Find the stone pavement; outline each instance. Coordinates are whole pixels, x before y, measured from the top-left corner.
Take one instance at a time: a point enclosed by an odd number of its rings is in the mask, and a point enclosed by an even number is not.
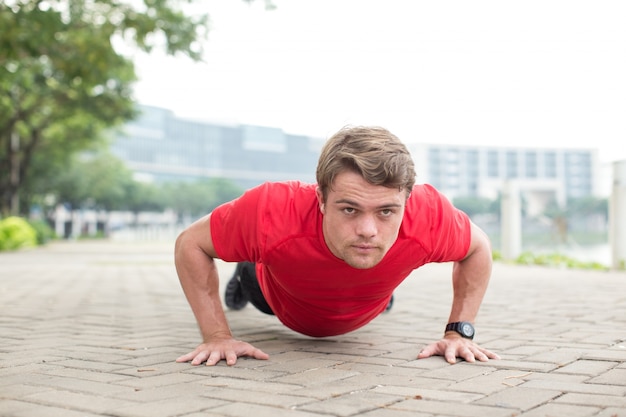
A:
[[[448,365],[441,357],[415,360],[420,347],[441,337],[450,305],[450,265],[429,265],[412,274],[396,293],[395,307],[362,329],[340,337],[314,339],[298,335],[253,308],[227,312],[234,334],[271,354],[268,362],[241,358],[233,368],[222,364],[212,367],[174,363],[175,358],[193,349],[200,340],[195,322],[179,286],[173,265],[172,243],[57,242],[43,248],[12,253],[0,253],[0,416],[41,417],[107,416],[134,417],[200,416],[311,417],[331,416],[576,417],[626,417],[626,273],[565,270],[497,264],[477,324],[477,342],[499,353],[503,359],[485,363]],[[224,277],[231,273],[234,265],[219,263]]]

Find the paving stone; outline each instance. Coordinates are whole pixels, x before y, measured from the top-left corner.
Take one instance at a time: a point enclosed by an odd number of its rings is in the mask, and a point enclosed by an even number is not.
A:
[[[626,362],[626,349],[603,349],[588,352],[582,357],[585,359],[594,360],[617,361],[622,362]]]
[[[596,417],[626,417],[626,407],[621,408],[609,407],[604,409],[595,415],[593,416]]]
[[[17,401],[6,401],[1,404],[0,412],[3,417],[39,417],[43,416],[48,417],[94,417],[99,416],[102,414],[83,411],[77,411],[69,409],[65,407],[55,407],[32,403]]]
[[[134,405],[134,403],[129,401],[98,395],[94,395],[63,390],[51,390],[23,397],[22,400],[41,404],[47,406],[51,406],[70,409],[72,410],[90,412],[96,414],[102,414],[106,415],[111,413],[111,411],[117,408]]]
[[[138,373],[136,377],[123,380],[116,383],[118,385],[123,385],[137,389],[143,389],[155,387],[168,386],[202,380],[202,376],[192,374],[180,373],[172,373],[153,376],[140,373]]]
[[[600,410],[600,408],[596,407],[576,406],[555,404],[552,403],[543,405],[528,411],[523,414],[524,417],[557,417],[561,416],[566,417],[597,417]]]
[[[590,383],[575,383],[553,380],[546,379],[542,380],[532,380],[527,382],[522,385],[525,388],[534,388],[554,390],[558,390],[562,392],[571,392],[595,394],[608,395],[613,395],[622,396],[626,395],[626,386],[615,386]]]
[[[231,402],[236,402],[270,406],[275,404],[279,404],[284,407],[289,408],[295,408],[300,405],[312,402],[311,398],[304,395],[299,396],[295,395],[271,393],[267,391],[247,390],[243,390],[226,387],[213,387],[215,388],[205,390],[200,396],[210,398],[224,400]]]
[[[453,389],[444,389],[438,390],[422,388],[418,388],[399,386],[379,386],[372,390],[374,392],[392,395],[401,396],[405,399],[435,400],[457,402],[455,403],[466,404],[478,400],[484,397],[484,395],[471,393],[459,392]]]
[[[327,384],[322,384],[312,383],[293,390],[291,393],[295,395],[307,396],[315,400],[323,400],[336,397],[350,393],[369,390],[377,386],[376,382],[368,378],[364,378],[360,375],[355,376],[343,379]]]
[[[510,408],[519,410],[526,411],[557,398],[562,394],[560,391],[549,389],[544,389],[526,388],[525,385],[518,387],[510,387],[505,390],[497,392],[474,402],[476,404],[490,405],[498,407]]]
[[[555,364],[559,367],[562,367],[566,365],[576,361],[585,353],[580,350],[569,348],[557,348],[555,349],[526,357],[525,359],[534,362],[546,362]]]
[[[378,409],[359,414],[359,417],[434,417],[434,415],[429,413],[424,413],[412,411],[397,410],[393,408],[393,404],[383,409]]]
[[[616,362],[593,360],[579,360],[560,368],[553,371],[554,373],[577,374],[587,375],[591,376],[600,374],[606,371],[615,367],[620,363]]]
[[[595,377],[590,379],[589,382],[597,384],[618,385],[626,387],[626,369],[613,369],[599,375]]]
[[[503,390],[509,387],[517,386],[523,384],[525,381],[524,377],[528,376],[528,373],[520,373],[519,371],[509,370],[499,370],[483,375],[448,385],[447,389],[453,391],[467,392],[488,395]]]
[[[115,384],[95,381],[91,381],[86,379],[70,377],[62,377],[42,374],[35,378],[33,378],[32,384],[38,386],[65,390],[74,392],[83,393],[106,396],[124,392],[128,392],[132,391],[132,388]]]
[[[535,362],[520,360],[507,360],[503,358],[502,360],[494,361],[490,361],[490,366],[496,367],[502,369],[516,369],[525,371],[538,372],[549,372],[555,370],[559,366],[552,363]]]
[[[307,386],[312,385],[310,384],[320,385],[332,383],[336,381],[358,375],[358,373],[353,371],[345,371],[340,369],[328,368],[314,368],[309,370],[275,378],[273,380],[277,382]]]
[[[411,275],[397,292],[395,307],[360,330],[339,337],[316,339],[300,335],[282,326],[275,317],[263,315],[250,306],[240,311],[225,311],[234,334],[271,354],[266,362],[241,357],[235,366],[195,366],[173,362],[175,358],[194,349],[200,340],[197,327],[180,287],[173,264],[173,242],[146,242],[120,243],[102,241],[94,242],[56,242],[45,247],[23,252],[0,253],[1,274],[0,287],[0,416],[19,417],[61,416],[66,417],[239,417],[319,417],[330,416],[414,417],[626,417],[626,343],[623,332],[626,325],[626,272],[605,273],[495,264],[492,281],[477,321],[477,342],[497,352],[503,359],[471,364],[461,360],[452,366],[440,357],[416,360],[421,348],[440,337],[449,312],[451,264],[430,264]],[[217,261],[223,277],[231,275],[235,265]]]
[[[270,406],[258,405],[233,402],[228,403],[228,404],[207,410],[209,413],[213,413],[221,417],[248,417],[252,416],[257,417],[320,417],[325,415],[322,414],[285,408],[280,405]]]
[[[460,381],[485,375],[492,373],[496,369],[490,366],[496,362],[492,361],[487,363],[482,363],[478,362],[471,364],[464,362],[460,362],[454,365],[448,365],[422,373],[421,376],[428,378],[443,379],[454,381]]]
[[[626,397],[621,396],[575,393],[565,393],[564,395],[556,399],[555,402],[568,404],[597,406],[602,408],[611,407],[615,407],[626,408]]]
[[[302,387],[297,385],[285,384],[269,381],[259,381],[235,378],[223,377],[212,377],[212,378],[196,381],[194,384],[198,386],[201,392],[216,388],[229,388],[242,391],[241,392],[253,391],[251,390],[262,392],[287,394],[292,393],[296,394]]]
[[[216,407],[227,403],[227,401],[196,396],[184,395],[186,396],[178,396],[175,401],[170,398],[159,401],[158,400],[134,405],[116,408],[110,411],[113,415],[121,417],[163,417],[183,415],[188,413],[192,413]]]
[[[371,412],[389,407],[393,404],[403,400],[403,396],[386,395],[369,392],[361,392],[351,393],[320,401],[304,405],[296,409],[301,410],[315,412],[315,413],[342,417],[344,416],[359,415],[366,412]]]
[[[510,409],[499,407],[485,406],[470,404],[458,405],[460,404],[447,401],[425,401],[421,399],[408,399],[401,402],[396,403],[388,407],[395,410],[408,411],[439,416],[477,417],[511,417],[521,414],[514,412]]]

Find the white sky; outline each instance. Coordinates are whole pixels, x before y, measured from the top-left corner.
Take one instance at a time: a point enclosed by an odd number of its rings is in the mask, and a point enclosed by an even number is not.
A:
[[[136,87],[136,97],[140,103],[172,109],[179,117],[278,127],[288,132],[325,138],[346,124],[380,125],[389,129],[406,142],[483,145],[599,148],[601,162],[626,159],[626,2],[622,0],[431,1],[415,0],[272,0],[278,9],[266,12],[263,0],[250,5],[238,0],[199,0],[199,7],[211,15],[212,27],[207,44],[204,63],[194,64],[186,58],[166,58],[157,53],[136,58],[140,81]]]

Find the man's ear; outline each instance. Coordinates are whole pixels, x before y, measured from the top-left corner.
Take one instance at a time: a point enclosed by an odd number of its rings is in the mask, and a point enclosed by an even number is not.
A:
[[[316,195],[318,202],[319,207],[322,214],[325,214],[325,210],[324,199],[323,194],[319,186],[317,187],[316,188]]]

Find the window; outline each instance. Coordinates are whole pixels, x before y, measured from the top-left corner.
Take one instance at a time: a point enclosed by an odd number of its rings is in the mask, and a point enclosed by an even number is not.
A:
[[[533,151],[529,151],[525,153],[525,171],[526,177],[531,178],[535,178],[538,176],[537,161],[537,153]]]
[[[508,151],[506,154],[506,178],[518,178],[518,154],[514,151]]]
[[[557,167],[556,154],[553,152],[546,152],[544,156],[545,166],[545,176],[549,178],[556,178],[557,176]]]
[[[500,176],[499,163],[498,152],[493,150],[489,150],[487,154],[487,173],[488,177],[494,178],[498,178]]]

